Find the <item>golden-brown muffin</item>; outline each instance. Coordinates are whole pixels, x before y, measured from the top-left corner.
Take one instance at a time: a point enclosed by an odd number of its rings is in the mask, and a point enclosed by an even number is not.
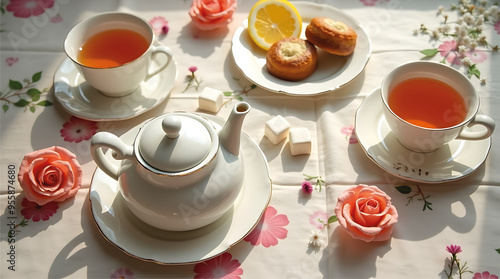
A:
[[[305,33],[307,40],[314,44],[316,46],[330,53],[338,55],[345,56],[352,54],[356,45],[357,35],[354,30],[349,27],[341,21],[335,21],[329,18],[321,17],[315,17],[307,27]]]
[[[303,79],[311,75],[316,70],[317,64],[317,54],[315,46],[308,41],[295,37],[288,37],[290,38],[285,38],[273,44],[267,53],[266,62],[267,69],[272,75],[285,80],[295,81]]]

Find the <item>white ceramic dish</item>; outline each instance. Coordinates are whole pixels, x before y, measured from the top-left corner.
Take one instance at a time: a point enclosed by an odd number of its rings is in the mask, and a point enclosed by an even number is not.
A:
[[[89,85],[78,71],[74,64],[69,58],[65,58],[56,71],[54,78],[54,94],[56,98],[62,106],[67,112],[80,118],[95,121],[108,121],[129,119],[139,115],[153,108],[158,105],[167,98],[174,85],[177,75],[177,66],[174,58],[167,68],[154,76],[146,82],[142,82],[139,89],[126,96],[120,97],[109,97],[104,95]]]
[[[381,99],[378,88],[367,96],[357,111],[355,123],[357,137],[367,156],[380,167],[395,176],[412,181],[426,183],[441,183],[456,180],[471,174],[485,161],[491,146],[491,138],[476,141],[466,140],[455,140],[433,152],[427,153],[419,153],[411,151],[402,146],[392,133],[383,115]]]
[[[232,52],[236,65],[245,76],[251,81],[262,88],[275,92],[298,96],[307,96],[316,95],[329,92],[340,88],[348,83],[356,77],[362,72],[370,57],[372,48],[370,39],[368,35],[354,18],[340,10],[331,6],[306,2],[295,2],[294,0],[293,4],[297,9],[301,16],[303,21],[301,38],[305,39],[305,28],[314,17],[330,17],[343,22],[354,30],[358,36],[355,50],[352,55],[345,57],[330,54],[318,48],[318,67],[314,73],[309,77],[300,81],[287,81],[274,77],[267,70],[266,65],[266,51],[263,50],[254,43],[248,34],[247,27],[247,20],[243,21],[242,25],[236,30],[232,40]]]
[[[223,253],[240,241],[257,225],[270,200],[272,184],[269,176],[267,162],[262,152],[247,134],[242,133],[241,142],[241,153],[244,159],[245,177],[243,187],[232,209],[212,224],[195,230],[184,232],[176,232],[160,230],[146,224],[137,218],[126,206],[118,188],[118,182],[107,175],[101,170],[97,168],[93,176],[90,189],[90,199],[92,215],[102,235],[111,243],[129,255],[142,260],[163,264],[189,264],[207,260]],[[127,144],[131,144],[142,123],[119,137]],[[217,125],[223,125],[224,120],[213,115],[202,115]],[[106,156],[110,156],[109,151]]]

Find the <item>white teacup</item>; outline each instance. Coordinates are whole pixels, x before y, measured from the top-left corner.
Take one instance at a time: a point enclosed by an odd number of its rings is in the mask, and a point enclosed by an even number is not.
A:
[[[395,136],[401,144],[412,151],[421,152],[431,152],[443,146],[454,139],[469,140],[481,140],[490,137],[495,128],[495,122],[491,117],[484,115],[478,114],[480,99],[474,87],[468,78],[455,69],[442,63],[427,61],[417,61],[403,64],[391,70],[387,76],[383,79],[380,91],[383,104],[383,112],[386,120],[390,128]],[[413,78],[429,78],[443,82],[458,91],[465,102],[465,115],[465,119],[459,123],[445,128],[428,128],[416,125],[406,121],[396,114],[389,105],[388,97],[393,87],[401,82]],[[421,107],[422,111],[427,109],[425,107]]]
[[[143,19],[128,13],[114,12],[102,13],[86,19],[74,26],[68,34],[64,43],[64,50],[69,58],[74,62],[79,71],[90,85],[105,95],[113,97],[119,97],[131,93],[139,87],[141,82],[146,81],[167,67],[172,59],[172,52],[168,47],[164,46],[154,45],[155,39],[155,35],[153,30],[149,23]],[[98,33],[113,29],[126,29],[139,33],[149,44],[145,52],[134,60],[118,66],[112,67],[98,67],[86,66],[79,61],[79,55],[80,49],[89,38]],[[167,55],[167,59],[162,59],[160,64],[155,57],[159,54]]]

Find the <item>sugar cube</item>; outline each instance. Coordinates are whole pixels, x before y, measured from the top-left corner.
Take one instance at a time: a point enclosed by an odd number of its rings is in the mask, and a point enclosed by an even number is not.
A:
[[[223,103],[223,95],[222,91],[214,89],[209,87],[205,87],[203,91],[200,93],[199,98],[199,107],[200,109],[216,113],[217,112],[219,111]]]
[[[290,129],[290,124],[280,115],[278,115],[273,118],[269,120],[265,123],[265,134],[270,141],[275,145],[276,145],[281,141],[287,137]]]
[[[298,127],[296,128],[291,128],[289,132],[289,142],[292,155],[310,154],[312,145],[311,142],[311,137],[308,129],[303,127]]]

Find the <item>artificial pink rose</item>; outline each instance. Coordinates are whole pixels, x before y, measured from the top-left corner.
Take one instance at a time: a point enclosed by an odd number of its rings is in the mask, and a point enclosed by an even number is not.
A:
[[[235,9],[237,5],[235,0],[193,0],[189,13],[195,26],[202,30],[210,30],[218,28],[226,25],[232,21],[232,16]]]
[[[398,214],[396,209],[391,203],[391,198],[384,192],[375,186],[362,185],[358,185],[347,190],[339,196],[335,210],[335,214],[340,225],[354,238],[363,240],[367,242],[372,241],[383,241],[389,239],[393,230],[393,225],[398,221]]]
[[[55,146],[32,152],[26,155],[21,163],[18,176],[18,180],[26,195],[27,199],[41,206],[51,202],[60,202],[75,195],[81,186],[82,178],[82,169],[74,154],[62,147]]]

